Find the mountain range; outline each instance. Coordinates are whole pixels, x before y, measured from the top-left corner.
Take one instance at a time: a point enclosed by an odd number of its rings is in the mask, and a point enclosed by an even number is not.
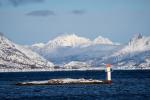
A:
[[[44,44],[44,43],[33,44],[32,46],[28,46],[28,47],[42,56],[46,59],[52,61],[55,65],[64,66],[64,67],[69,64],[71,67],[70,63],[70,61],[73,67],[73,65],[77,66],[76,62],[80,63],[82,62],[94,67],[103,66],[108,63],[112,64],[114,68],[125,69],[149,69],[150,67],[150,37],[146,37],[141,35],[142,34],[137,34],[131,38],[129,42],[125,44],[121,44],[112,42],[112,41],[107,38],[100,36],[93,40],[75,35],[76,34],[64,34],[66,35],[59,36],[52,40]],[[80,65],[82,65],[83,64],[79,64],[78,66],[80,69]]]
[[[150,38],[149,36],[145,37],[140,34],[136,34],[133,38],[131,38],[129,42],[125,44],[121,44],[113,42],[110,39],[99,36],[93,40],[84,37],[78,36],[75,34],[65,34],[57,37],[51,40],[46,43],[37,43],[32,45],[24,46],[16,44],[11,41],[4,36],[5,35],[0,34],[0,70],[3,71],[20,70],[18,71],[27,70],[54,70],[55,67],[58,66],[58,68],[69,69],[92,68],[90,67],[104,67],[106,63],[110,63],[113,67],[115,69],[150,69]]]

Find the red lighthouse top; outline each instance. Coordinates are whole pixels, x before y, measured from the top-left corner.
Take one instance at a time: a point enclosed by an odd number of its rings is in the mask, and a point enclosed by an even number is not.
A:
[[[106,64],[106,67],[111,67],[111,64]]]

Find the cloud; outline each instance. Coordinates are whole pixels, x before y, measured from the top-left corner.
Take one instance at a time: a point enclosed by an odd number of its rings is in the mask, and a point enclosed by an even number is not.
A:
[[[31,16],[47,16],[54,15],[52,16],[56,15],[54,11],[48,10],[38,10],[36,11],[32,11],[26,14],[26,15]]]
[[[84,10],[74,10],[70,12],[73,14],[80,15],[82,15],[86,13],[86,11]]]
[[[15,7],[26,4],[35,3],[41,3],[45,1],[46,0],[4,0],[9,3]]]

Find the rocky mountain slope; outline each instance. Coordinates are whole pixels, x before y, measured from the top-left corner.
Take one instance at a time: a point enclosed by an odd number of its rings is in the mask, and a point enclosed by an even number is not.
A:
[[[125,66],[120,68],[122,68],[122,69],[126,68],[127,69],[150,69],[150,37],[146,37],[141,35],[142,34],[138,34],[136,35],[131,39],[127,45],[123,46],[124,47],[120,49],[109,57],[103,60],[106,62],[110,62],[114,64],[116,66]]]
[[[54,64],[46,60],[40,56],[36,53],[25,47],[20,45],[18,45],[14,43],[9,40],[1,33],[0,36],[0,71],[22,71],[31,70],[29,71],[34,70],[42,70],[49,69],[49,70],[53,68]]]

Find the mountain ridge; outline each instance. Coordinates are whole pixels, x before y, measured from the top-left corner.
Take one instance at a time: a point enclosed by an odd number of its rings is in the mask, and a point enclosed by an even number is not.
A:
[[[43,69],[47,67],[47,69],[51,69],[54,65],[50,62],[46,60],[42,57],[36,53],[25,47],[14,43],[9,40],[1,33],[0,38],[0,48],[1,46],[0,51],[0,70],[7,71],[11,69],[13,72],[13,70],[17,71],[30,70],[37,68],[38,69]]]
[[[56,46],[56,47],[59,46],[67,46],[74,47],[84,45],[82,46],[86,45],[99,44],[104,44],[113,45],[113,44],[115,45],[112,41],[107,38],[105,38],[101,36],[99,36],[93,40],[87,39],[89,38],[81,37],[79,36],[73,33],[74,34],[65,34],[58,36],[57,37],[53,39],[48,41],[45,45],[47,46],[48,45],[54,45],[52,44],[56,45],[52,47],[52,48]],[[41,44],[43,48],[44,43],[37,43],[32,45],[33,46],[41,47]]]
[[[4,68],[8,69],[12,68],[20,70],[28,69],[32,70],[33,69],[37,69],[41,68],[45,70],[50,70],[54,68],[54,66],[58,65],[64,68],[70,68],[68,69],[75,68],[80,68],[84,67],[84,68],[104,66],[108,63],[112,64],[113,68],[120,69],[150,69],[150,37],[148,36],[143,36],[140,34],[133,36],[127,44],[121,44],[119,45],[111,41],[107,38],[106,38],[99,36],[93,40],[87,39],[89,38],[80,37],[74,34],[64,35],[59,36],[51,40],[46,43],[42,43],[34,44],[30,46],[23,46],[16,44],[5,38],[3,34],[0,34],[0,61],[1,69],[6,70],[2,68]],[[50,62],[52,61],[53,63]]]
[[[141,68],[141,64],[146,65],[147,65],[147,68],[150,68],[149,61],[150,57],[149,57],[148,53],[144,53],[150,50],[150,37],[146,37],[141,35],[142,34],[136,34],[136,35],[132,37],[128,43],[126,44],[117,45],[111,41],[107,38],[102,38],[104,37],[99,36],[95,39],[92,41],[91,39],[89,45],[71,46],[59,46],[57,49],[56,47],[53,51],[51,48],[47,49],[48,53],[44,50],[42,51],[40,53],[37,51],[40,54],[46,58],[47,59],[52,59],[53,62],[57,64],[64,63],[69,63],[73,61],[79,61],[84,62],[90,64],[90,66],[98,66],[109,63],[112,63],[112,65],[116,66],[127,66],[125,67],[123,68],[129,68],[128,65],[131,68]],[[74,33],[73,37],[77,37]],[[137,60],[140,59],[141,61]],[[59,37],[60,39],[61,37],[61,36]],[[57,39],[59,40],[57,37],[56,41]],[[44,53],[43,55],[43,51],[44,51]],[[96,44],[95,42],[96,40]]]

